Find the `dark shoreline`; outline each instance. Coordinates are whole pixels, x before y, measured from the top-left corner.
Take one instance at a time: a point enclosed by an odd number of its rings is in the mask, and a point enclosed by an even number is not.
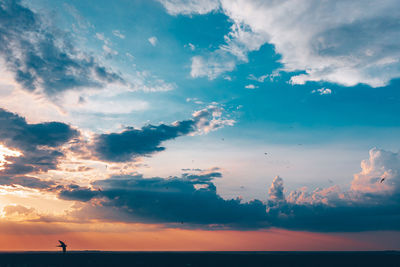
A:
[[[153,252],[149,251],[137,252],[120,251],[116,252],[112,251],[71,251],[64,255],[60,252],[31,251],[29,252],[0,252],[0,267],[6,267],[70,266],[173,266],[177,267],[182,266],[279,266],[378,266],[400,266],[400,251],[340,251],[295,252],[281,251],[277,252],[263,251],[249,252],[251,251],[238,251],[188,252],[184,251],[180,252]]]

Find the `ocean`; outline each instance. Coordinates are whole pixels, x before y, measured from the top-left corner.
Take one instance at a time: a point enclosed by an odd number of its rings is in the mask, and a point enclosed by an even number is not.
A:
[[[400,267],[400,251],[362,252],[114,252],[92,251],[70,251],[65,254],[58,252],[0,252],[0,267],[31,267],[85,266],[163,266],[179,267],[214,266],[288,266],[292,267],[301,266],[350,266],[354,267],[359,266],[393,266]]]

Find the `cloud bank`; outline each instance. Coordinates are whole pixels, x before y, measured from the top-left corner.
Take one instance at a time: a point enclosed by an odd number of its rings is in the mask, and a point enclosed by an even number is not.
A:
[[[361,165],[362,169],[360,173],[355,174],[350,189],[344,190],[337,186],[326,188],[318,188],[310,192],[305,187],[288,193],[285,192],[283,178],[276,176],[269,189],[269,200],[265,202],[258,200],[243,202],[239,199],[224,199],[217,194],[214,180],[222,176],[220,172],[213,170],[190,173],[185,173],[180,177],[163,178],[159,177],[145,178],[141,174],[120,176],[113,176],[108,179],[93,182],[90,188],[83,188],[76,186],[64,187],[59,194],[61,198],[86,202],[82,209],[75,211],[74,215],[85,219],[92,218],[110,221],[117,221],[155,223],[164,223],[173,227],[185,224],[185,227],[221,229],[242,229],[246,228],[259,229],[274,227],[298,230],[329,232],[385,230],[400,230],[400,154],[379,149],[371,149],[369,160],[364,160]]]

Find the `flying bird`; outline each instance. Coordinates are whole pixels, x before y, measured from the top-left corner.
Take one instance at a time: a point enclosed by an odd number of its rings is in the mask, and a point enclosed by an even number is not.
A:
[[[386,178],[382,178],[380,181],[380,183],[384,183],[383,182],[385,179]]]
[[[61,245],[56,246],[59,247],[61,247],[64,254],[65,252],[66,254],[66,249],[67,245],[63,242],[64,241],[58,240],[60,244]]]

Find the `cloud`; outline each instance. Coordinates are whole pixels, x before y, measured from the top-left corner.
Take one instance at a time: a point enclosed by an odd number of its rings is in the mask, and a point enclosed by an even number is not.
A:
[[[311,93],[316,93],[320,95],[328,95],[332,94],[332,90],[328,88],[319,88],[321,89],[312,90]]]
[[[272,82],[279,77],[280,77],[280,72],[276,70],[269,74],[262,75],[258,77],[254,76],[256,75],[250,74],[248,77],[249,80],[257,81],[258,82],[263,83],[268,77],[271,82]]]
[[[146,156],[156,152],[165,150],[165,147],[160,146],[162,142],[174,139],[177,137],[192,134],[196,134],[207,133],[227,125],[233,125],[234,121],[227,119],[221,117],[221,109],[213,106],[207,108],[193,113],[192,119],[181,121],[177,121],[169,125],[165,124],[161,124],[157,126],[153,125],[147,125],[139,129],[130,127],[119,133],[101,134],[96,137],[93,148],[95,155],[100,159],[108,161],[121,162],[129,161],[136,157]]]
[[[283,182],[275,179],[270,190],[271,197],[268,206],[268,211],[272,225],[292,229],[298,229],[314,231],[356,231],[379,230],[399,230],[400,216],[400,154],[375,148],[370,150],[370,158],[361,162],[361,173],[355,174],[349,190],[343,190],[338,186],[333,186],[326,188],[318,188],[310,192],[304,188],[290,192],[287,198],[282,197],[283,187]],[[382,178],[386,179],[381,183]]]
[[[253,84],[248,84],[250,85],[246,85],[245,88],[248,89],[255,89],[259,87],[257,86],[256,86]]]
[[[283,180],[281,177],[277,176],[276,176],[273,181],[269,190],[269,194],[271,201],[279,202],[281,201],[285,201],[284,191]]]
[[[191,61],[191,70],[190,74],[192,78],[204,77],[208,77],[209,80],[213,80],[221,74],[228,71],[232,71],[236,65],[235,61],[231,59],[229,55],[225,52],[218,52],[208,55],[208,58],[206,58],[199,56],[192,57]]]
[[[6,156],[7,161],[4,165],[4,169],[0,170],[0,174],[8,175],[13,174],[23,174],[31,172],[44,171],[51,169],[55,169],[58,163],[58,159],[64,155],[58,148],[79,135],[79,132],[66,124],[58,122],[47,122],[35,124],[28,124],[25,119],[17,115],[0,108],[0,142],[8,148],[18,150],[22,155],[16,156]]]
[[[24,206],[20,205],[8,205],[3,208],[3,211],[6,216],[15,215],[22,216],[26,216],[31,214],[35,212],[35,209],[33,208],[28,208]]]
[[[184,224],[189,227],[195,225],[208,225],[214,228],[231,226],[236,225],[241,228],[252,227],[266,222],[265,205],[259,201],[254,201],[242,204],[239,199],[225,200],[217,195],[215,186],[209,180],[221,175],[214,174],[194,177],[150,178],[144,178],[140,175],[130,176],[115,176],[108,179],[94,182],[93,185],[101,188],[102,204],[95,206],[89,205],[75,215],[84,216],[95,215],[97,219],[135,222]]]
[[[55,186],[55,182],[51,181],[43,180],[33,177],[25,176],[10,176],[0,175],[0,185],[19,185],[25,187],[37,189],[43,189],[45,190]]]
[[[337,186],[316,189],[310,192],[305,187],[286,194],[282,177],[275,176],[269,189],[269,200],[265,202],[258,200],[243,202],[239,199],[224,199],[217,194],[214,181],[223,175],[216,169],[194,171],[185,173],[180,177],[160,178],[162,177],[145,178],[140,174],[120,176],[113,176],[107,179],[93,182],[90,189],[77,186],[64,187],[59,197],[85,202],[81,209],[75,211],[72,216],[110,221],[139,222],[149,223],[184,224],[188,227],[237,229],[250,228],[254,229],[275,227],[296,230],[334,232],[384,230],[400,230],[400,153],[391,152],[378,149],[372,149],[368,160],[363,161],[361,165],[362,169],[360,173],[354,175],[351,188],[343,191]],[[386,180],[381,183],[382,176]]]
[[[354,180],[352,181],[351,188],[354,192],[363,193],[371,193],[376,194],[391,195],[400,193],[400,153],[393,152],[375,148],[374,148],[369,151],[369,159],[361,162],[362,171],[354,176]]]
[[[193,77],[207,76],[209,72],[213,73],[212,79],[224,72],[234,70],[234,65],[219,72],[212,71],[214,65],[223,66],[226,61],[231,64],[246,63],[248,54],[257,50],[266,43],[272,44],[276,52],[281,55],[282,70],[288,72],[301,71],[305,73],[292,76],[290,81],[294,84],[303,84],[309,81],[323,81],[336,83],[346,86],[353,86],[360,83],[367,84],[373,87],[386,86],[392,79],[400,77],[399,61],[400,57],[399,37],[400,31],[400,15],[398,11],[398,2],[394,0],[389,0],[381,2],[360,0],[352,1],[326,1],[286,0],[282,1],[240,0],[200,1],[166,1],[161,1],[168,13],[174,15],[181,14],[185,15],[198,14],[203,14],[214,11],[220,11],[229,17],[233,24],[230,32],[225,37],[225,43],[212,53],[227,52],[232,57],[227,61],[227,57],[220,59],[212,64],[203,64],[205,69],[198,75]]]
[[[119,38],[121,39],[125,39],[125,35],[123,34],[118,30],[114,30],[112,31],[113,35],[114,35]]]
[[[189,46],[190,50],[194,51],[196,48],[196,46],[191,43],[188,43],[188,48]]]
[[[158,42],[158,41],[157,37],[153,36],[149,38],[148,39],[148,40],[152,46],[156,46]]]
[[[91,189],[86,187],[82,187],[77,185],[71,184],[71,185],[63,187],[60,191],[58,195],[59,199],[69,200],[88,201],[97,196],[99,196],[100,192],[99,191],[95,191]]]
[[[182,14],[186,15],[197,14],[205,14],[215,10],[219,8],[219,2],[214,0],[200,0],[202,1],[196,0],[157,0],[164,5],[169,14],[174,15]]]
[[[44,21],[42,17],[23,5],[17,0],[5,0],[0,6],[0,30],[2,33],[0,36],[0,55],[4,60],[8,69],[14,73],[16,81],[25,89],[29,91],[40,91],[49,96],[53,96],[58,93],[68,90],[86,87],[102,87],[104,84],[114,82],[124,82],[120,75],[98,64],[94,58],[83,53],[75,48],[67,37],[66,33],[55,29]]]

